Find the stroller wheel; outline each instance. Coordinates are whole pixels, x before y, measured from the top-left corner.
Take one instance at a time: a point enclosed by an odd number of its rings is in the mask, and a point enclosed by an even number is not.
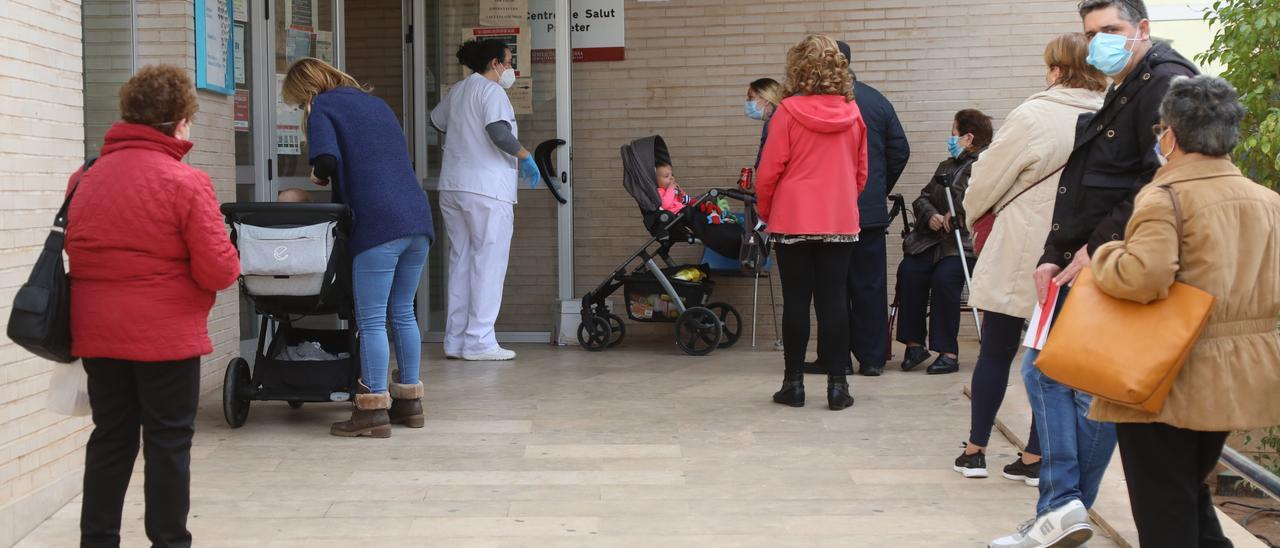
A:
[[[714,312],[707,308],[701,307],[693,307],[688,309],[676,319],[676,341],[683,351],[690,355],[700,356],[709,354],[717,348],[722,341],[723,329],[721,322]]]
[[[621,343],[625,336],[626,330],[625,324],[622,318],[615,314],[610,314],[608,320],[611,330],[611,337],[607,346],[611,348],[615,347]]]
[[[602,317],[594,315],[584,316],[584,318],[578,329],[577,335],[581,346],[589,351],[603,351],[611,345],[612,329],[608,320]]]
[[[246,422],[249,411],[250,402],[246,397],[251,385],[251,374],[248,362],[242,358],[234,358],[228,365],[224,376],[223,399],[224,417],[229,426],[233,428],[238,428]]]
[[[721,322],[723,331],[723,340],[719,345],[720,348],[727,348],[732,346],[740,339],[742,332],[742,318],[740,313],[732,306],[726,303],[717,302],[707,305],[707,308],[715,312]]]

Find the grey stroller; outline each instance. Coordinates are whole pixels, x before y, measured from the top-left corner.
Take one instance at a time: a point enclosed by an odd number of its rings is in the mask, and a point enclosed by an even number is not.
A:
[[[643,223],[652,237],[612,272],[598,287],[584,295],[582,303],[582,318],[578,331],[579,343],[589,351],[602,351],[620,344],[625,334],[625,324],[621,316],[608,311],[607,298],[619,289],[624,289],[627,316],[635,322],[674,322],[676,343],[688,355],[706,355],[718,348],[732,346],[742,335],[741,314],[730,304],[710,301],[714,285],[707,265],[677,265],[670,257],[670,250],[677,244],[700,245],[709,239],[741,261],[744,268],[761,268],[768,254],[763,240],[755,231],[755,196],[739,189],[713,189],[692,199],[678,214],[662,210],[654,165],[658,161],[671,164],[671,156],[661,136],[650,136],[621,147],[624,166],[623,185],[640,207]],[[738,229],[708,223],[703,211],[722,196],[744,203],[745,218]]]

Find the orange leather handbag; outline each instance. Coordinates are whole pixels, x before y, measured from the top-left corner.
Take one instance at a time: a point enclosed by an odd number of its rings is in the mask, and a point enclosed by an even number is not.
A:
[[[1097,286],[1090,270],[1086,269],[1077,278],[1035,364],[1045,375],[1064,385],[1110,402],[1155,414],[1161,410],[1173,384],[1209,317],[1214,297],[1206,291],[1176,281],[1165,299],[1145,304],[1109,296]],[[1163,186],[1173,201],[1179,244],[1179,264],[1182,264],[1182,215],[1178,198],[1171,188]]]

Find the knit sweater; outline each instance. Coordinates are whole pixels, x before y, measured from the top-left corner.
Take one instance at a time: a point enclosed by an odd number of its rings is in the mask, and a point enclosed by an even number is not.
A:
[[[340,87],[318,95],[313,99],[307,123],[309,158],[313,163],[322,155],[332,155],[337,161],[336,193],[352,210],[353,224],[350,246],[353,257],[371,248],[407,236],[425,235],[434,241],[431,212],[425,192],[421,189],[409,157],[402,129],[395,115],[385,102],[356,88]]]

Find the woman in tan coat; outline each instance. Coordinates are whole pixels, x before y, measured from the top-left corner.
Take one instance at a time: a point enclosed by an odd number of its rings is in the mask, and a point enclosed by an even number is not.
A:
[[[1032,277],[1050,227],[1058,178],[1072,150],[1076,123],[1080,115],[1102,107],[1105,75],[1085,63],[1089,41],[1079,32],[1056,37],[1045,48],[1048,89],[1033,95],[1010,114],[987,150],[973,167],[970,185],[962,201],[971,233],[973,221],[992,211],[999,215],[974,271],[969,304],[984,311],[982,342],[972,378],[971,427],[964,453],[956,459],[953,469],[968,477],[987,477],[985,450],[1008,384],[1010,367],[1018,351],[1023,326],[1035,307],[1036,291]],[[1039,485],[1039,445],[1034,423],[1022,458],[1004,467],[1004,477],[1034,486]]]
[[[1208,292],[1216,298],[1208,323],[1176,380],[1161,412],[1152,414],[1095,399],[1090,418],[1117,423],[1118,441],[1141,545],[1162,547],[1229,546],[1216,518],[1206,478],[1214,468],[1229,432],[1280,424],[1280,338],[1275,324],[1280,313],[1280,196],[1244,177],[1227,156],[1236,145],[1243,110],[1232,87],[1222,79],[1201,76],[1175,80],[1160,107],[1161,124],[1156,126],[1158,154],[1168,162],[1137,196],[1125,240],[1102,245],[1095,253],[1092,266],[1099,288],[1114,297],[1145,303],[1165,298],[1175,279]],[[1184,226],[1180,242],[1177,231],[1177,210]],[[1178,208],[1163,187],[1169,187],[1177,198]]]

